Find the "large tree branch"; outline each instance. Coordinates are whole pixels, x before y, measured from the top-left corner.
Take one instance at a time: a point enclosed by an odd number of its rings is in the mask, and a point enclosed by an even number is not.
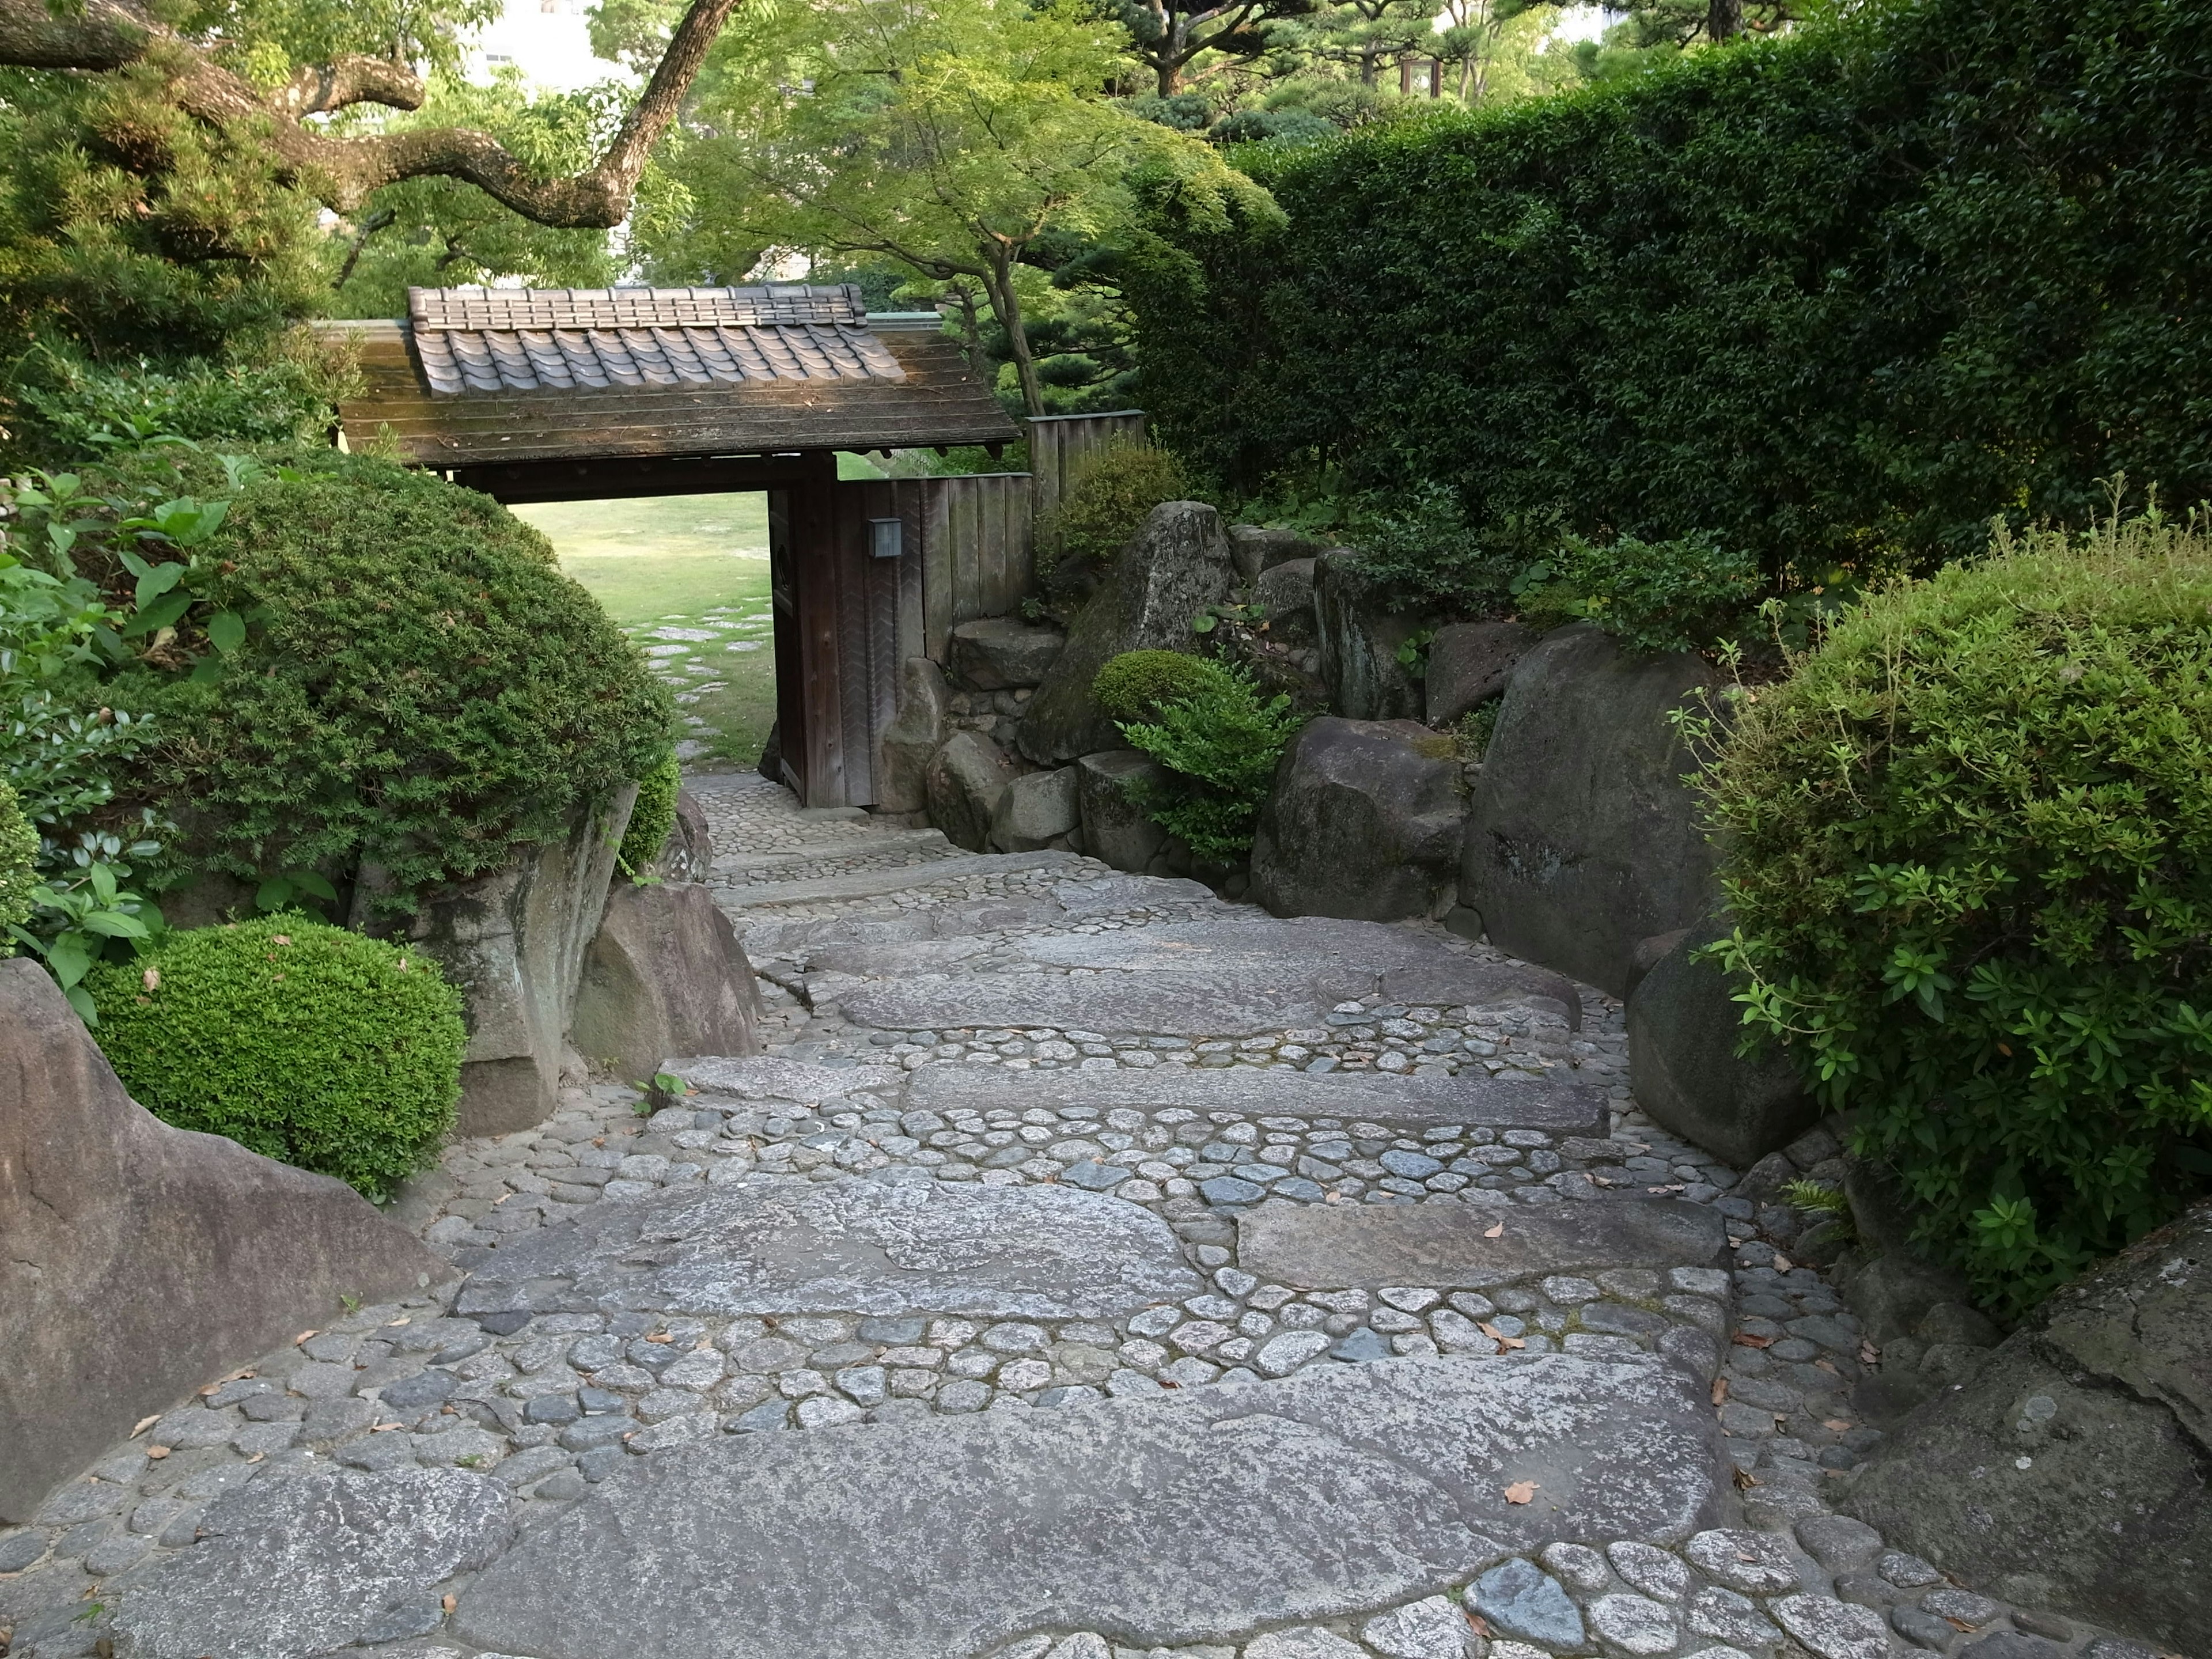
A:
[[[130,0],[88,0],[70,13],[58,14],[44,0],[0,0],[0,64],[51,70],[108,70],[143,61],[161,68],[179,107],[210,125],[256,129],[277,160],[280,177],[309,191],[338,213],[352,212],[374,189],[410,178],[445,175],[471,182],[524,217],[555,228],[608,228],[624,218],[648,155],[678,112],[718,33],[741,0],[693,0],[642,94],[599,161],[574,178],[547,179],[535,173],[488,134],[467,129],[422,129],[358,138],[331,137],[305,125],[301,118],[362,102],[416,109],[423,99],[419,80],[405,66],[358,56],[303,72],[267,96]]]

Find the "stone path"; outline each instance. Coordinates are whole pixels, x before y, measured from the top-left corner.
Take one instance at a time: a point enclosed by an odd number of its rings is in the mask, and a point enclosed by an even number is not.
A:
[[[1827,1504],[1875,1435],[1850,1404],[1872,1352],[1821,1276],[1777,1253],[1790,1218],[1633,1110],[1617,1003],[1432,928],[1269,919],[1188,883],[1125,877],[1064,853],[986,858],[848,814],[807,814],[756,777],[696,780],[715,835],[715,884],[764,979],[769,1053],[678,1061],[692,1092],[655,1111],[624,1086],[578,1084],[538,1130],[456,1146],[395,1207],[460,1273],[408,1304],[333,1310],[328,1324],[179,1403],[0,1540],[0,1653],[270,1659],[335,1652],[494,1659],[1535,1659],[1569,1655],[1851,1659],[1932,1650],[1984,1659],[2147,1659],[2140,1650],[1959,1588]],[[1815,1170],[1836,1150],[1817,1132],[1792,1153]]]

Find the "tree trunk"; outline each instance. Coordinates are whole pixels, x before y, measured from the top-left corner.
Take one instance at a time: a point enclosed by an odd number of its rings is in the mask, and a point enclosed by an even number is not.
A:
[[[1040,384],[1024,333],[1018,301],[1012,276],[1012,258],[997,249],[985,249],[993,273],[987,280],[991,304],[1000,325],[1006,331],[1026,413],[1033,417],[1045,414]]]
[[[1740,32],[1742,27],[1741,0],[1709,0],[1705,29],[1709,39],[1717,43],[1726,40]]]

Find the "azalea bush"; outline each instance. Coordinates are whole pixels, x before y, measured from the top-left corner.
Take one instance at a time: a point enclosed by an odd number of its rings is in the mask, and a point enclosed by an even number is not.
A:
[[[1990,1303],[2015,1312],[2212,1189],[2212,540],[2203,525],[2115,518],[2086,536],[1998,534],[1988,561],[1877,594],[1838,621],[1786,682],[1742,699],[1704,778],[1734,933],[1717,947],[1754,1030],[1785,1043],[1825,1105],[1857,1112],[1859,1153],[1893,1167],[1919,1206],[1924,1248],[1966,1270]]]

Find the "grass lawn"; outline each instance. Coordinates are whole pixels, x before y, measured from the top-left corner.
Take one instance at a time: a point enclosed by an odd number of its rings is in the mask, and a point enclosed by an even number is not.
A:
[[[755,764],[775,714],[766,498],[757,493],[519,506],[514,510],[553,541],[563,570],[591,591],[624,632],[639,642],[675,690],[688,740],[687,757]]]

